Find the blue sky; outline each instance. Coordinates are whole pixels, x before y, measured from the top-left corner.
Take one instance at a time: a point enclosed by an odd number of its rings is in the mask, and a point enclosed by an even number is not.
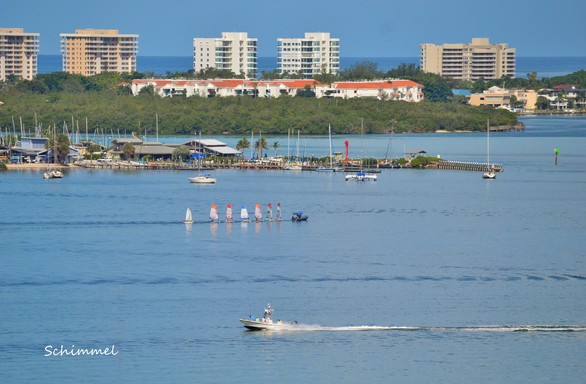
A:
[[[24,1],[5,1],[0,8],[0,27],[22,27],[27,32],[40,32],[40,54],[60,54],[60,33],[72,33],[78,28],[119,29],[121,33],[139,34],[139,56],[191,56],[193,37],[219,37],[221,32],[241,31],[258,38],[258,56],[276,56],[276,38],[281,37],[302,37],[305,32],[328,32],[341,39],[341,55],[348,57],[419,57],[419,43],[468,43],[472,37],[488,37],[492,43],[507,43],[517,50],[517,56],[586,56],[586,0],[401,0],[206,0],[92,0],[28,0]]]

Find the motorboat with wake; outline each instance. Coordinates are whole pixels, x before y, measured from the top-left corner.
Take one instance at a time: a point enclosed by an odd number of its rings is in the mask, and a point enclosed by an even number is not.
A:
[[[251,316],[247,319],[243,318],[239,320],[243,325],[243,326],[249,330],[255,331],[268,330],[282,330],[287,326],[282,320],[273,321],[272,317],[273,311],[269,303],[267,306],[264,310],[263,316],[255,318]],[[290,324],[297,324],[297,322],[295,321]]]

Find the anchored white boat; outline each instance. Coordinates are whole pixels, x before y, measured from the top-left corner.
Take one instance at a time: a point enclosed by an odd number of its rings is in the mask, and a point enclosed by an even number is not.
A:
[[[490,164],[490,135],[489,120],[487,120],[487,169],[483,174],[483,178],[486,179],[496,179],[496,173],[493,165]]]
[[[216,183],[216,179],[207,174],[203,175],[196,176],[188,179],[191,183],[204,184],[214,184]]]
[[[63,178],[63,173],[60,171],[56,169],[52,169],[54,170],[48,170],[43,174],[43,178],[46,179]]]
[[[370,174],[363,172],[359,172],[355,174],[346,175],[345,178],[346,181],[352,180],[359,181],[370,181],[368,180],[377,181],[377,178],[378,179],[376,174]]]

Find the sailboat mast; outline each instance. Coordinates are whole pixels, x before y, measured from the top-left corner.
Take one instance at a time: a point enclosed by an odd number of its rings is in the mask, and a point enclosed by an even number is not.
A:
[[[331,128],[331,124],[329,124],[329,151],[330,167],[333,168],[332,150],[332,141]]]
[[[489,124],[489,119],[487,119],[487,167],[490,167],[490,148],[489,131],[490,133]]]

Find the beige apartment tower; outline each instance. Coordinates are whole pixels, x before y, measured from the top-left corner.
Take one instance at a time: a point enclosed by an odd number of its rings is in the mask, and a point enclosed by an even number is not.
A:
[[[243,32],[223,32],[221,38],[193,38],[193,65],[195,73],[208,68],[214,68],[220,70],[227,70],[239,75],[244,75],[249,78],[256,77],[257,71],[257,38],[249,38],[247,33]]]
[[[0,81],[5,81],[9,75],[15,75],[22,79],[31,80],[37,75],[38,67],[39,37],[39,33],[25,33],[23,28],[0,28]]]
[[[508,44],[490,44],[489,38],[473,38],[470,44],[445,44],[441,45],[429,44],[421,44],[421,69],[425,72],[435,73],[447,78],[462,80],[475,81],[481,78],[486,79],[499,79],[505,76],[515,77],[516,57],[516,49],[508,47]]]
[[[309,79],[319,74],[326,73],[335,74],[339,72],[340,64],[340,38],[331,38],[330,33],[316,32],[318,33],[305,33],[305,38],[281,38],[277,39],[278,44],[277,67],[279,74],[288,73],[302,73],[304,78]]]
[[[109,30],[77,29],[74,34],[61,34],[61,42],[62,64],[64,72],[79,74],[85,76],[90,76],[106,72],[113,72],[128,73],[137,71],[136,61],[138,48],[138,34],[120,34],[118,30]]]

